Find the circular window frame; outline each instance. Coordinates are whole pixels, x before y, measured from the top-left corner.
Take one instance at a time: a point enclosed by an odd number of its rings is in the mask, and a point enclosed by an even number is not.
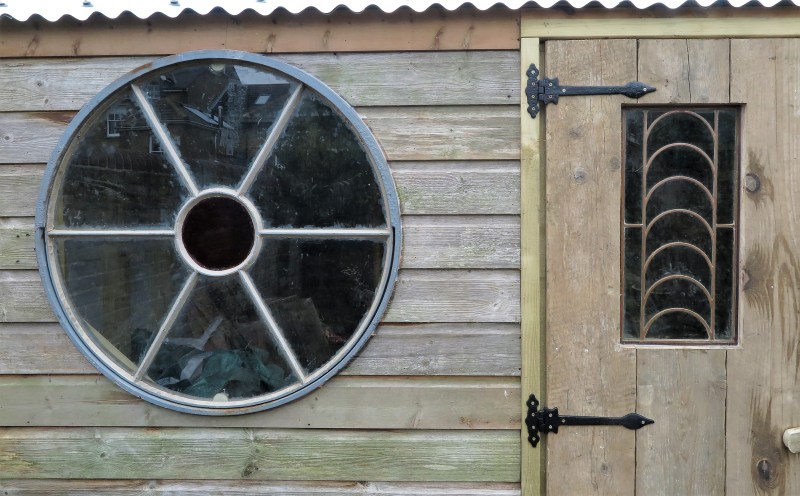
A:
[[[399,267],[402,241],[399,197],[384,153],[377,140],[358,114],[345,100],[320,80],[297,68],[262,55],[228,50],[202,50],[165,57],[134,70],[109,84],[84,105],[64,131],[49,160],[40,187],[35,220],[35,246],[38,265],[46,296],[57,319],[73,343],[96,369],[124,390],[153,404],[180,412],[215,416],[245,414],[274,408],[307,395],[335,375],[355,357],[372,335],[385,312],[394,289]],[[388,232],[384,244],[383,266],[375,297],[347,344],[326,361],[323,367],[310,371],[307,377],[279,390],[250,398],[225,401],[193,397],[148,384],[114,362],[80,324],[80,320],[70,306],[61,281],[48,231],[51,227],[52,201],[56,198],[54,186],[59,186],[59,172],[79,131],[112,105],[116,94],[153,72],[197,61],[212,63],[243,64],[266,69],[311,90],[336,112],[353,132],[365,153],[375,177],[381,194]],[[226,197],[232,192],[226,188],[210,188],[200,199],[216,193]],[[179,209],[184,215],[198,199],[197,195]],[[254,258],[252,252],[245,261],[230,272],[249,266]],[[191,266],[193,277],[206,272]],[[176,235],[176,243],[180,245],[180,235]],[[224,275],[215,270],[212,275]],[[180,253],[184,261],[188,255]],[[252,204],[246,204],[250,212]],[[262,244],[257,238],[256,245]]]

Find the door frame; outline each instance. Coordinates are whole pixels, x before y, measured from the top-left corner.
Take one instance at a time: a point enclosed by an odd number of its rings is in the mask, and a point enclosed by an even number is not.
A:
[[[528,67],[533,63],[546,75],[546,64],[542,50],[544,41],[562,39],[634,38],[800,38],[800,8],[744,8],[722,7],[713,9],[689,8],[675,11],[623,9],[590,11],[580,10],[571,14],[561,11],[534,9],[522,10],[520,22],[520,63],[521,199],[521,419],[526,417],[528,395],[535,392],[544,405],[547,397],[545,386],[546,362],[545,330],[546,277],[545,160],[546,156],[545,133],[546,109],[533,120],[527,112],[526,88]],[[526,427],[523,421],[521,432],[521,496],[538,496],[546,494],[546,438],[535,449],[528,444]]]

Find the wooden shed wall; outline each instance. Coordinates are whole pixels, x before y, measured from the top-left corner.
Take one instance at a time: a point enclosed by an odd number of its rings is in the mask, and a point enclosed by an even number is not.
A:
[[[520,389],[519,164],[520,152],[518,15],[503,9],[480,13],[469,10],[394,13],[277,14],[271,17],[185,14],[177,19],[94,18],[84,23],[66,19],[54,24],[0,20],[0,488],[7,494],[83,494],[89,487],[103,494],[226,494],[519,495],[520,466]],[[160,55],[201,48],[227,48],[271,53],[318,76],[357,108],[385,150],[401,197],[404,243],[399,279],[390,307],[376,335],[343,373],[306,398],[268,412],[228,418],[211,418],[176,413],[135,399],[98,374],[71,344],[50,310],[40,282],[33,250],[33,215],[40,177],[57,140],[76,111],[105,84]]]

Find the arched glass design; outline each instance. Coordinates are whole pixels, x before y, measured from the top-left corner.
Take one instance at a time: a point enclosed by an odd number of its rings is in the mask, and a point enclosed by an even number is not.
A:
[[[623,265],[622,342],[641,344],[736,344],[737,248],[736,244],[738,165],[738,109],[730,107],[708,108],[653,108],[629,107],[623,113],[625,143],[624,156],[622,227]]]
[[[401,242],[398,200],[388,166],[376,140],[352,108],[324,84],[291,66],[260,56],[236,52],[206,50],[166,58],[117,80],[86,105],[74,119],[53,154],[43,181],[36,222],[40,272],[53,309],[74,343],[101,372],[125,389],[149,401],[180,411],[214,415],[245,413],[274,407],[308,393],[340,370],[367,341],[385,309],[396,277]]]

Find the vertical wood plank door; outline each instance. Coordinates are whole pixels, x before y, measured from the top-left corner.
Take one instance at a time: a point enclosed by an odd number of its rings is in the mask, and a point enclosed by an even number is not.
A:
[[[619,427],[568,426],[545,436],[540,448],[546,450],[546,492],[550,495],[800,495],[800,454],[792,454],[782,443],[784,429],[800,426],[800,92],[800,40],[697,40],[618,39],[545,42],[542,77],[559,78],[561,85],[620,85],[637,79],[658,89],[638,101],[621,96],[564,97],[543,111],[546,141],[546,406],[559,408],[560,415],[620,416],[635,411],[656,421],[636,432]],[[697,145],[689,130],[694,118],[709,137]],[[655,120],[671,112],[684,112],[686,119],[667,115],[660,124]]]

